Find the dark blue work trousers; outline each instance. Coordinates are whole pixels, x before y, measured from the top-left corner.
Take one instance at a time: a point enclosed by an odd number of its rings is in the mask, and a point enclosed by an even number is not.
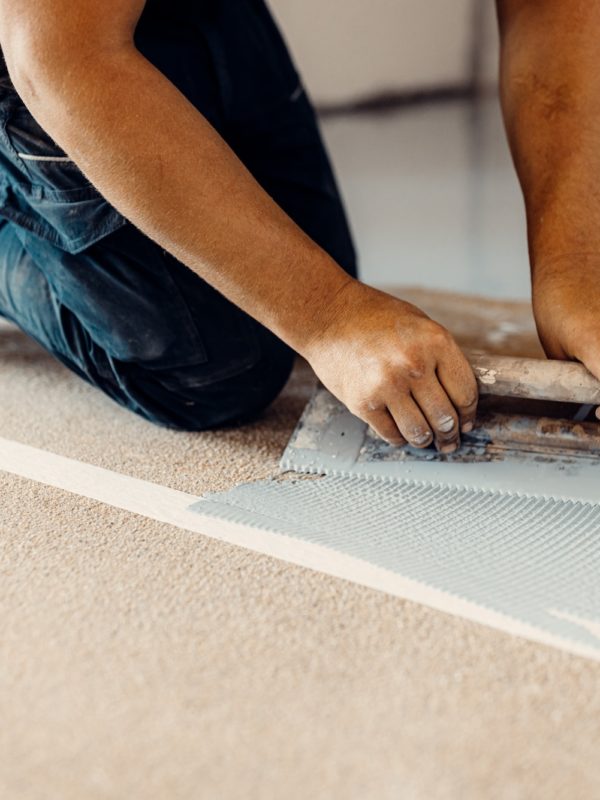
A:
[[[197,430],[249,420],[277,396],[292,369],[293,353],[279,339],[124,219],[97,191],[33,119],[6,78],[0,84],[0,313],[14,322],[72,370],[124,406],[154,422],[174,428]],[[136,32],[136,46],[207,118],[273,199],[350,274],[356,275],[355,254],[341,201],[311,106],[283,42],[262,0],[209,0],[196,4],[175,0],[148,0]],[[191,169],[197,156],[188,153]]]

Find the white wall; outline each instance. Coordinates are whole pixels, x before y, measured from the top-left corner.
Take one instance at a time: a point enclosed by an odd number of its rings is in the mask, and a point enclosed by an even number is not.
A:
[[[435,87],[460,85],[469,81],[475,3],[485,3],[488,14],[493,14],[493,0],[270,0],[270,5],[282,28],[310,91],[317,103],[326,104],[350,101],[383,92],[396,92]],[[488,75],[496,59],[492,41],[483,58]]]
[[[480,73],[480,80],[483,85],[487,86],[496,84],[498,75],[499,45],[498,29],[496,20],[495,5],[491,0],[485,0],[486,13],[485,13],[482,33],[483,45],[481,56]]]

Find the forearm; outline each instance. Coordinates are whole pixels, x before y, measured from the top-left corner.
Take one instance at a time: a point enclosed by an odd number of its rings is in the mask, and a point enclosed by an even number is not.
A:
[[[37,120],[68,153],[97,188],[125,217],[247,312],[251,314],[300,352],[324,320],[337,294],[350,278],[292,222],[259,185],[198,110],[132,46],[126,45],[104,54],[92,55],[35,74],[35,92],[30,82],[23,79],[17,87]]]
[[[596,263],[596,256],[600,256],[600,48],[600,3],[588,0],[530,2],[530,0],[498,0],[502,44],[501,67],[501,94],[504,117],[513,156],[525,198],[532,269],[534,285],[549,271],[572,270],[575,256],[579,265]]]
[[[319,379],[344,403],[389,441],[423,447],[433,442],[445,453],[456,449],[462,432],[472,428],[478,393],[473,372],[451,335],[413,306],[353,280],[285,215],[260,187],[206,120],[134,47],[134,31],[146,0],[140,0],[0,0],[0,39],[15,86],[34,116],[80,167],[102,194],[138,227],[308,358]]]

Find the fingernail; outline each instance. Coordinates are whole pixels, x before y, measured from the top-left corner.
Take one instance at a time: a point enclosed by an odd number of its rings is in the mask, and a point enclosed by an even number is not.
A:
[[[457,449],[457,444],[455,443],[451,443],[453,444],[446,445],[440,448],[440,452],[443,454],[449,454],[455,452]]]
[[[462,426],[461,431],[464,433],[468,433],[472,431],[474,426],[472,422],[467,422]]]
[[[443,417],[439,422],[437,427],[441,432],[445,433],[450,432],[454,428],[455,422],[452,417]]]
[[[416,436],[412,439],[412,442],[417,445],[421,445],[431,440],[432,436],[431,432],[427,432]]]

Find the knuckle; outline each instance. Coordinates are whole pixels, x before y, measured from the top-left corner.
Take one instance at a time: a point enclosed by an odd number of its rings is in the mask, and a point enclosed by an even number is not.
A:
[[[373,397],[380,397],[385,394],[388,388],[392,384],[394,371],[391,365],[387,364],[379,364],[370,371],[366,381],[368,387],[367,394]]]
[[[420,353],[418,353],[413,350],[410,350],[405,353],[402,362],[402,371],[410,380],[421,380],[426,374],[427,370],[427,366]]]
[[[462,412],[474,412],[478,404],[479,394],[477,384],[473,377],[473,379],[465,384],[459,394],[459,401],[456,407]]]
[[[447,347],[454,339],[447,329],[437,323],[432,323],[432,327],[429,334],[430,342],[435,346]]]
[[[409,389],[407,379],[407,371],[404,364],[395,364],[391,363],[378,370],[370,376],[369,381],[370,393],[373,395],[383,399],[397,398],[408,393]]]
[[[476,408],[478,401],[478,396],[468,395],[466,399],[460,404],[459,408],[463,413],[467,413],[474,412]]]
[[[469,365],[467,375],[467,376],[463,386],[463,397],[465,405],[476,405],[479,398],[479,389],[477,380]]]
[[[377,402],[374,395],[366,395],[357,399],[348,406],[350,411],[357,416],[363,417],[381,409],[381,404]]]
[[[425,377],[426,371],[425,365],[420,362],[414,362],[408,365],[407,371],[408,377],[412,380],[420,380]]]

